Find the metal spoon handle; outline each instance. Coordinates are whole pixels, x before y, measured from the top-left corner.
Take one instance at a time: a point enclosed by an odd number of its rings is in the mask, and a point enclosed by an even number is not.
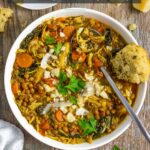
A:
[[[150,143],[150,136],[146,129],[145,128],[142,123],[139,119],[137,115],[135,113],[132,108],[129,104],[125,98],[121,93],[119,89],[118,89],[116,85],[106,70],[102,67],[100,68],[106,78],[114,91],[123,104],[125,106],[131,117],[136,123],[142,133],[149,143]]]

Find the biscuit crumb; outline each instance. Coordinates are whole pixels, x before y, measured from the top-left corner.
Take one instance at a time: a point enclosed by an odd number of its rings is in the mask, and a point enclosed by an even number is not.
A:
[[[10,8],[0,8],[0,23],[1,21],[0,26],[0,32],[4,32],[5,25],[9,18],[12,16],[13,12]]]
[[[137,25],[133,23],[131,24],[129,24],[128,27],[129,31],[133,31],[137,29]]]

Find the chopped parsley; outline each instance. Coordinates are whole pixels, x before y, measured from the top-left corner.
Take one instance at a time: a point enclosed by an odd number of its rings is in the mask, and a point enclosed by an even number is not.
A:
[[[68,91],[64,86],[63,84],[59,83],[57,86],[58,92],[63,95],[65,95],[69,92]]]
[[[55,39],[52,37],[48,36],[45,40],[46,45],[48,45],[56,43]]]
[[[70,96],[69,101],[75,105],[77,105],[77,100],[74,96]]]
[[[65,87],[71,91],[75,93],[75,92],[79,92],[81,90],[85,87],[85,82],[82,80],[75,77],[77,76],[72,76],[70,80],[68,85],[66,86]]]
[[[113,150],[120,150],[120,148],[116,145],[114,145]]]
[[[59,79],[60,83],[62,83],[66,81],[67,80],[67,76],[66,73],[61,71],[59,75]]]
[[[58,83],[57,88],[59,93],[64,95],[68,93],[68,89],[69,90],[75,93],[75,92],[79,92],[81,90],[85,87],[85,83],[82,79],[78,78],[75,76],[73,76],[69,79],[66,74],[66,73],[61,71],[59,77],[59,85]],[[69,81],[67,85],[67,83],[68,79]]]
[[[55,54],[57,55],[61,52],[62,44],[63,43],[57,43],[54,49]]]
[[[79,120],[78,123],[80,127],[83,131],[83,135],[86,136],[94,132],[96,132],[97,120],[93,117],[88,120],[84,119]]]

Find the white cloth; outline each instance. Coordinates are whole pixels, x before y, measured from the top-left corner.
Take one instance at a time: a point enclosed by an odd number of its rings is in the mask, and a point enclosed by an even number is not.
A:
[[[0,150],[23,150],[24,139],[24,135],[23,135],[22,131],[15,126],[5,121],[1,120],[0,121]]]

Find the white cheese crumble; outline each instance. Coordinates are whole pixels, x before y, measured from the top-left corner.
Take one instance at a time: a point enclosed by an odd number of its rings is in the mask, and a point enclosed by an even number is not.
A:
[[[77,117],[78,116],[82,116],[87,114],[88,113],[88,109],[87,111],[86,109],[81,107],[82,108],[77,109],[76,112]]]
[[[54,88],[52,88],[48,85],[46,84],[42,85],[44,86],[46,92],[50,92],[54,90]]]
[[[93,81],[94,80],[94,76],[92,75],[88,75],[90,74],[85,73],[85,78],[90,81]]]
[[[44,78],[50,78],[50,72],[45,70],[44,73]]]
[[[69,112],[67,115],[67,121],[70,122],[74,122],[76,120],[73,114]]]
[[[46,53],[42,60],[41,61],[41,67],[44,69],[46,69],[48,65],[47,63],[51,55],[52,54]]]
[[[54,76],[58,77],[60,72],[60,69],[59,68],[55,68],[51,70],[51,74]]]
[[[65,37],[65,34],[62,32],[60,32],[60,37]]]

